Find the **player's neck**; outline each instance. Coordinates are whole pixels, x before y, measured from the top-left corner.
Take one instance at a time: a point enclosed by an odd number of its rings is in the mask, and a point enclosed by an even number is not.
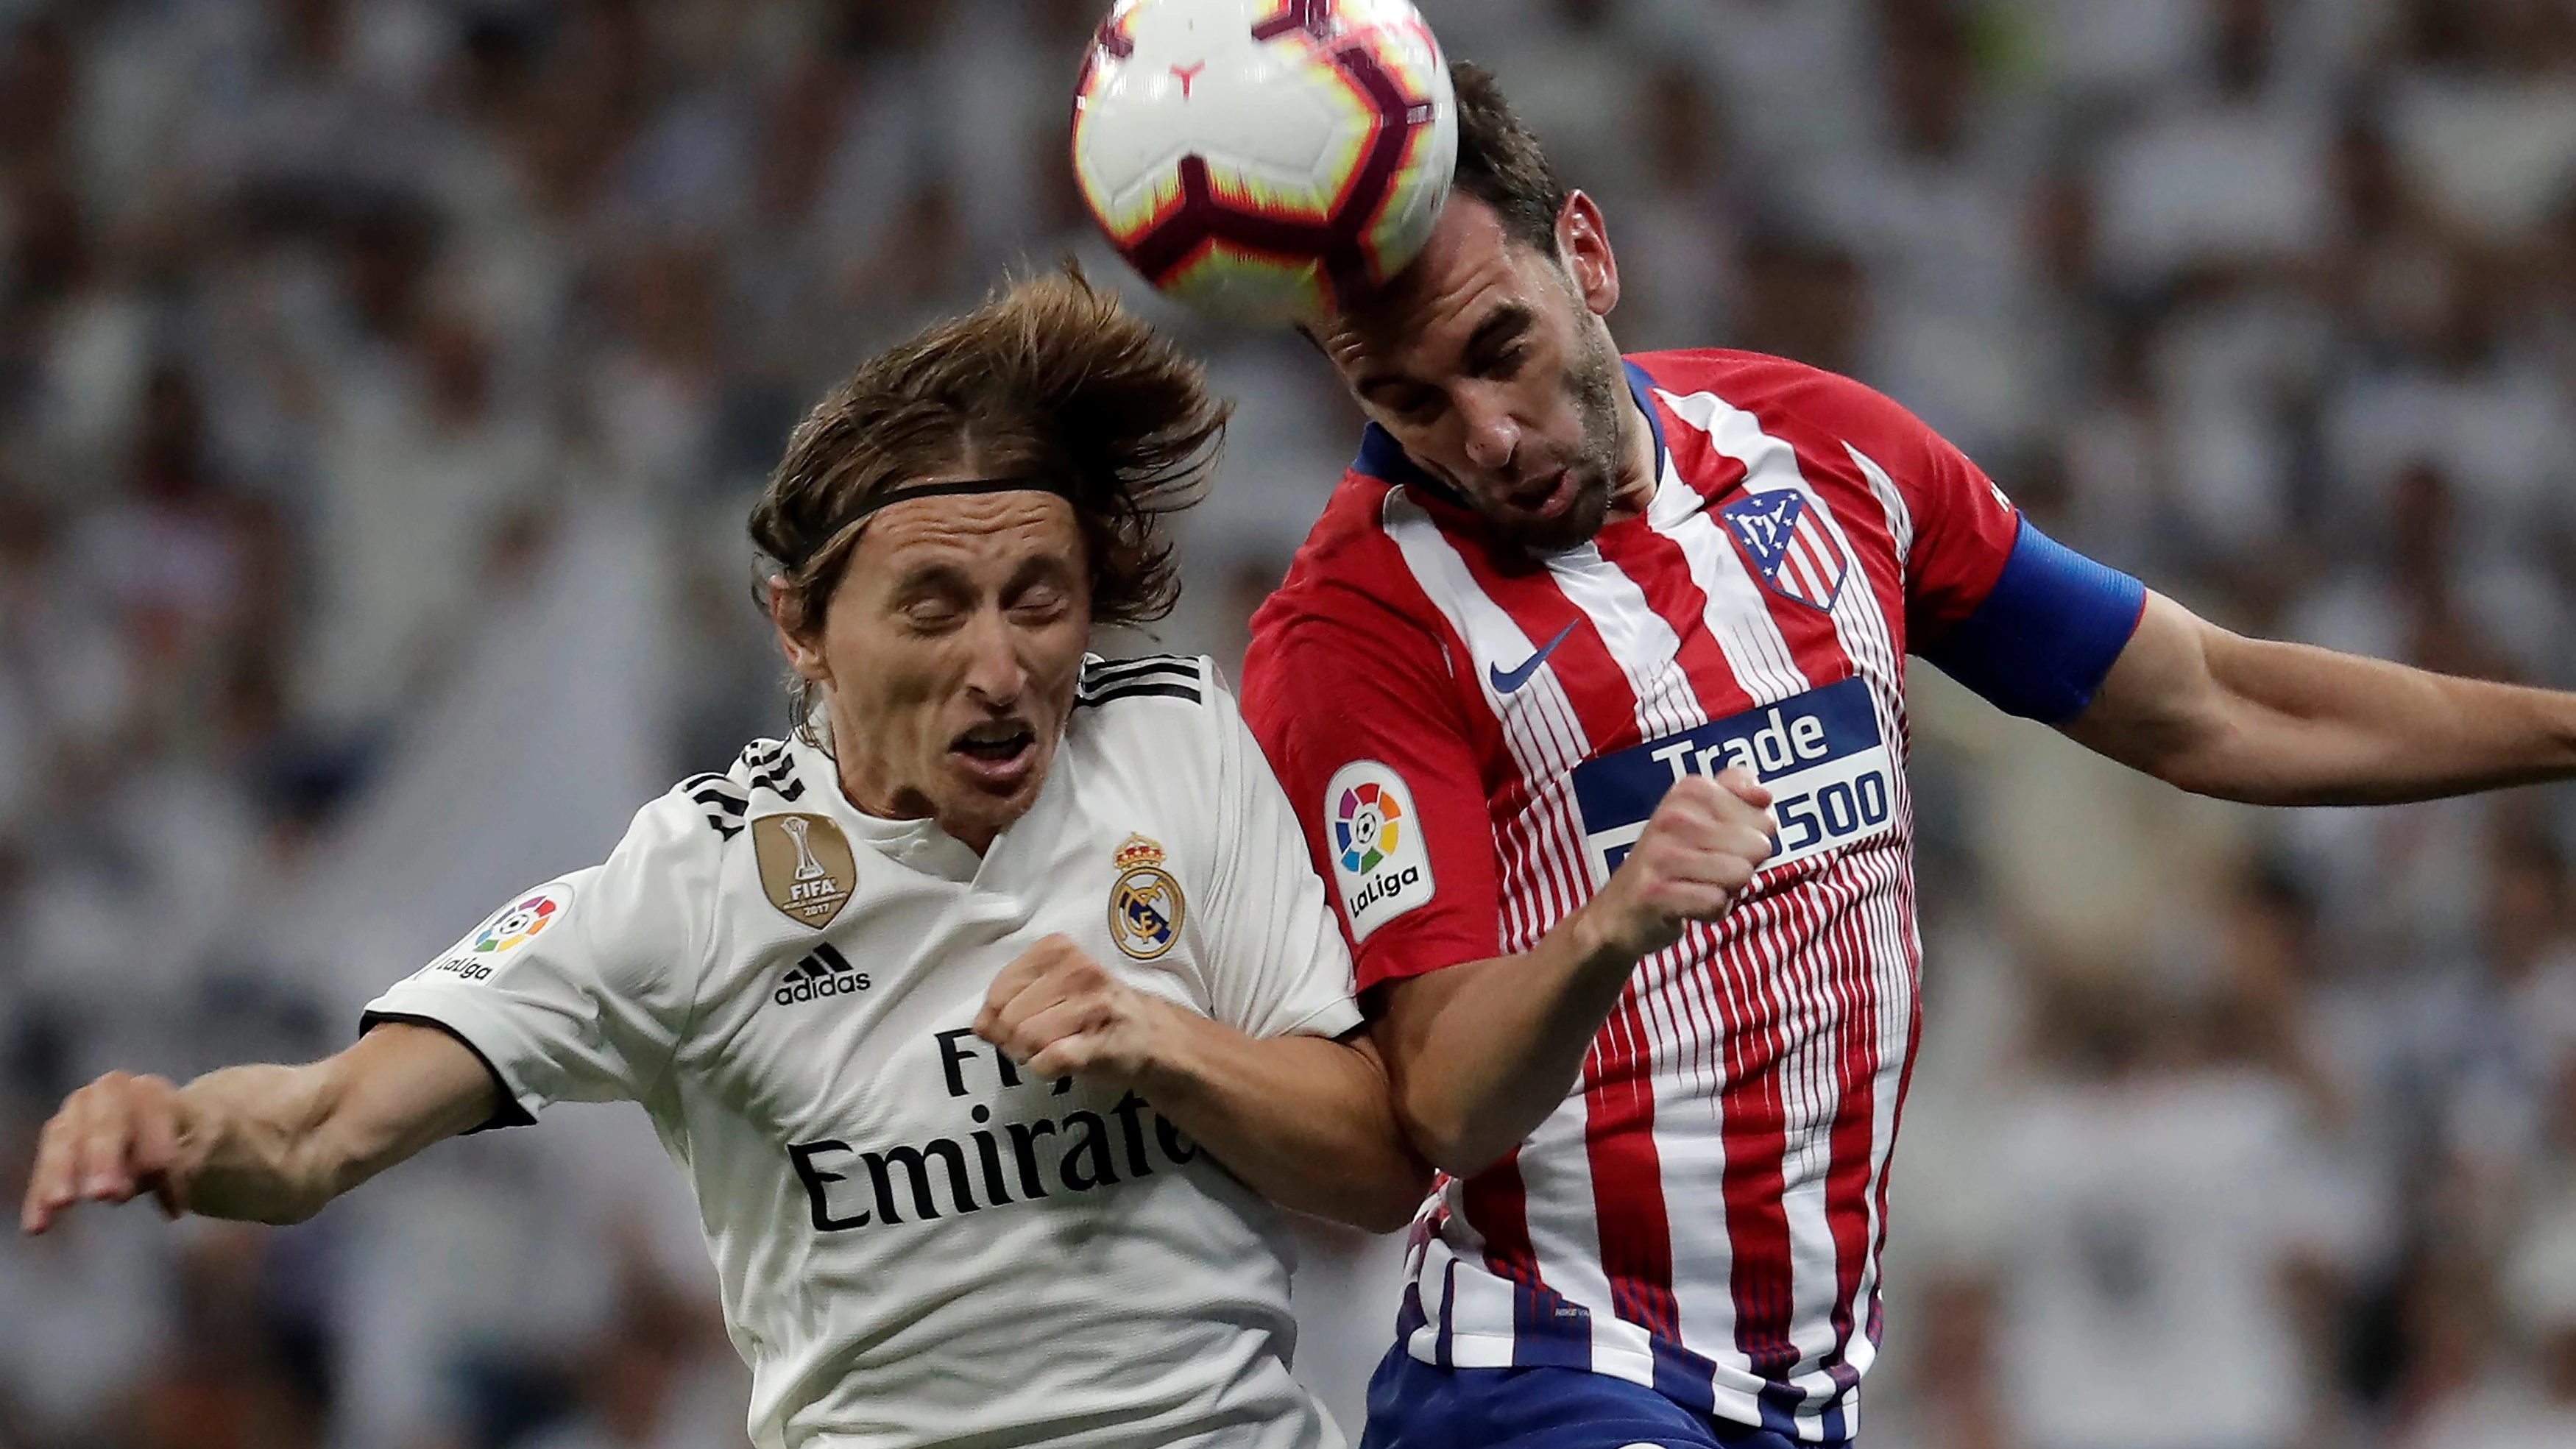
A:
[[[863,816],[901,824],[926,821],[979,856],[986,854],[1000,829],[989,822],[943,819],[931,792],[899,782],[889,762],[846,753],[836,762],[838,783],[843,799]]]
[[[1623,387],[1624,407],[1620,415],[1621,461],[1617,481],[1604,522],[1618,522],[1647,515],[1658,484],[1653,431],[1635,395]]]

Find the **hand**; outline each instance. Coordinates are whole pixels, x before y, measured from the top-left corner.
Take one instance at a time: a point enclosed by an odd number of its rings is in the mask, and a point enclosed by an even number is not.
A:
[[[973,1025],[976,1033],[1036,1075],[1051,1077],[1073,1075],[1102,1076],[1133,1086],[1156,1061],[1171,1007],[1124,984],[1067,938],[1059,935],[1047,938],[1002,969]]]
[[[72,1094],[43,1130],[35,1166],[22,1206],[22,1230],[31,1235],[44,1233],[61,1212],[84,1201],[122,1204],[149,1192],[169,1217],[188,1210],[189,1189],[202,1152],[192,1147],[188,1110],[176,1087],[165,1078],[112,1072]]]
[[[1719,920],[1775,850],[1776,824],[1769,811],[1773,796],[1739,766],[1713,780],[1695,775],[1674,783],[1626,858],[1583,913],[1600,946],[1634,962],[1676,943],[1690,923]]]

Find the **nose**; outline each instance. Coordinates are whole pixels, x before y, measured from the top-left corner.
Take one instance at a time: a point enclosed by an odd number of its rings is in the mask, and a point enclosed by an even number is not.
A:
[[[1029,676],[1018,652],[1015,632],[1000,609],[979,610],[968,627],[966,687],[981,703],[1007,707],[1017,702],[1026,685]]]
[[[1500,391],[1472,385],[1458,387],[1452,403],[1463,429],[1463,446],[1468,461],[1481,472],[1506,474],[1517,451],[1521,431]]]

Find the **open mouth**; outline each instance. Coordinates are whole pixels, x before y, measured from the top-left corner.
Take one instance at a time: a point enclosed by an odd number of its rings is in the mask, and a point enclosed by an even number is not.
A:
[[[1509,506],[1518,511],[1543,518],[1554,516],[1570,504],[1574,490],[1570,469],[1562,469],[1513,492],[1508,497]]]
[[[996,721],[967,730],[953,741],[951,750],[975,761],[990,765],[1007,764],[1019,758],[1034,746],[1036,733],[1025,724],[1017,721]]]

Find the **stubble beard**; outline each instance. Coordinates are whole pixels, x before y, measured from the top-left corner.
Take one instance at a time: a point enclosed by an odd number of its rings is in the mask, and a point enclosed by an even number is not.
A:
[[[1582,436],[1578,455],[1568,468],[1577,490],[1564,518],[1540,525],[1489,518],[1488,522],[1503,540],[1537,556],[1556,555],[1589,543],[1601,530],[1616,496],[1623,451],[1620,406],[1625,392],[1621,364],[1605,328],[1596,325],[1581,328],[1583,339],[1579,353],[1563,375],[1563,384],[1574,401]]]

